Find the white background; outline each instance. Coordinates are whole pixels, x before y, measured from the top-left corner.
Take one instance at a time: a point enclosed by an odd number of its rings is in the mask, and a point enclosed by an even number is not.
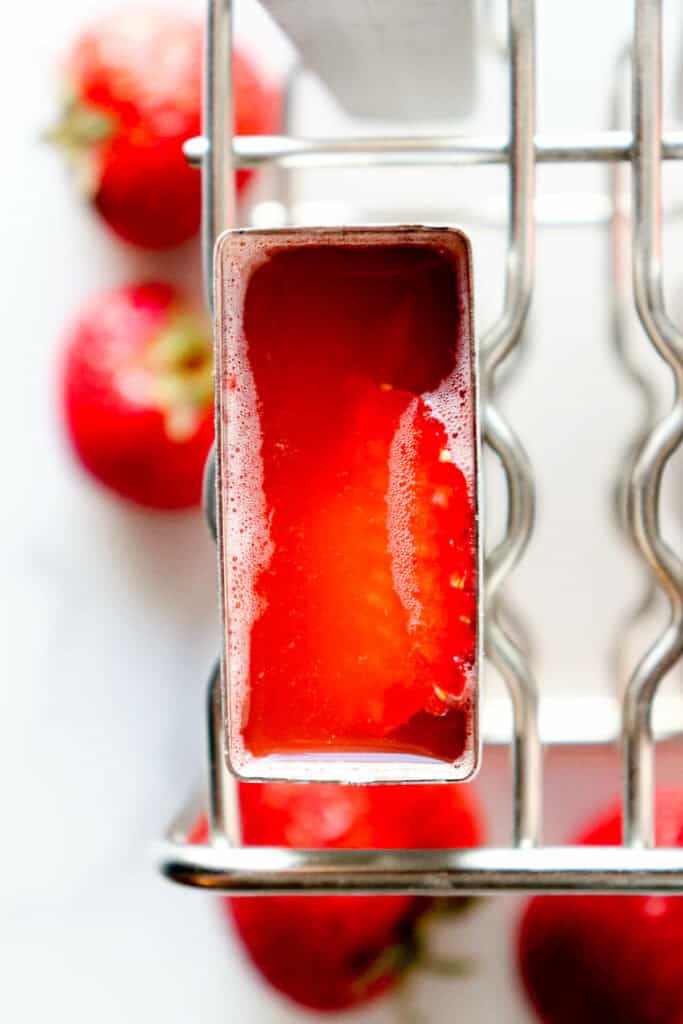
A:
[[[56,109],[56,57],[86,17],[111,7],[113,0],[63,0],[59,3],[14,4],[0,36],[4,132],[1,273],[3,356],[2,414],[4,571],[0,751],[0,1009],[5,1020],[113,1024],[120,1021],[285,1022],[302,1018],[263,989],[245,966],[208,898],[171,887],[155,875],[149,856],[150,844],[202,774],[204,681],[218,644],[213,549],[199,515],[156,516],[118,505],[82,477],[64,447],[55,405],[55,363],[64,326],[82,301],[99,289],[142,277],[169,277],[195,289],[199,284],[196,246],[157,258],[137,254],[112,239],[81,202],[58,160],[38,139]],[[507,395],[508,410],[529,450],[540,480],[537,534],[514,580],[514,592],[536,627],[539,678],[547,693],[606,692],[607,642],[621,611],[638,592],[639,578],[629,556],[610,530],[607,485],[638,407],[611,356],[607,331],[606,245],[594,227],[540,229],[532,351]],[[630,4],[622,0],[576,0],[572,5],[543,0],[539,3],[539,129],[577,132],[605,127],[610,69],[630,26]],[[453,949],[474,954],[477,969],[464,981],[417,984],[422,1020],[465,1019],[483,1024],[529,1020],[515,986],[510,929],[517,903],[503,899],[488,904],[448,936]],[[462,172],[300,175],[299,198],[333,201],[350,218],[455,219],[451,208],[502,191],[500,168]],[[588,808],[618,787],[615,757],[591,751],[579,759],[558,752],[548,759],[547,834],[554,841],[566,837]],[[480,227],[474,234],[479,328],[490,323],[501,303],[502,233]],[[483,131],[504,129],[505,93],[501,69],[491,56],[483,61],[477,110],[465,127]],[[481,781],[494,838],[505,841],[509,824],[507,760],[496,752],[487,758]],[[543,195],[604,188],[603,169],[549,168],[538,174]],[[302,110],[302,131],[328,133],[338,113],[311,90]],[[239,28],[254,46],[270,50],[271,34],[248,0],[238,0]],[[672,3],[667,52],[672,76],[678,56],[678,28]],[[395,1020],[396,1006],[388,1001],[357,1018],[370,1022]],[[676,167],[666,173],[668,199],[680,191],[681,173]],[[674,266],[666,279],[676,313],[680,275]],[[674,476],[668,501],[672,523],[681,505]],[[667,378],[645,353],[644,364],[664,384]],[[274,65],[286,58],[287,48],[273,42]],[[673,751],[663,759],[665,773],[677,769]]]

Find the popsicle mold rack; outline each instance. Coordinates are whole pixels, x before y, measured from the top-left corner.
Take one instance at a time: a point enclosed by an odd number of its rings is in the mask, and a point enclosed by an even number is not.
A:
[[[496,323],[480,341],[483,439],[500,461],[507,484],[508,509],[506,534],[485,557],[484,621],[486,653],[506,682],[512,709],[513,833],[509,847],[456,850],[306,850],[241,846],[235,783],[225,766],[225,739],[219,664],[210,679],[208,709],[209,762],[208,845],[194,844],[189,837],[197,805],[182,811],[158,848],[158,867],[167,878],[183,884],[226,893],[427,893],[434,895],[530,890],[565,892],[683,892],[683,850],[654,847],[654,765],[657,742],[651,713],[660,682],[683,654],[683,563],[663,538],[659,524],[660,489],[666,464],[683,439],[683,336],[668,317],[663,298],[661,242],[662,161],[683,159],[683,132],[662,134],[662,0],[635,0],[634,36],[621,65],[632,72],[632,127],[576,136],[548,136],[535,133],[535,6],[533,0],[508,0],[508,49],[511,122],[508,137],[446,137],[305,139],[281,136],[228,138],[224,127],[230,123],[231,4],[226,0],[210,0],[208,15],[204,135],[187,143],[188,160],[201,166],[203,185],[203,244],[206,281],[211,303],[214,241],[232,219],[228,185],[236,168],[259,166],[417,165],[506,163],[509,183],[508,251],[504,307]],[[542,748],[546,741],[581,745],[586,735],[540,735],[539,690],[526,654],[509,629],[502,599],[504,582],[523,554],[534,522],[534,475],[521,444],[496,403],[496,375],[520,342],[534,283],[534,205],[536,164],[540,162],[609,163],[613,202],[609,222],[613,240],[612,283],[614,339],[627,373],[635,376],[621,341],[624,302],[633,302],[648,340],[670,369],[675,383],[673,404],[660,420],[651,419],[631,445],[621,471],[619,511],[622,526],[671,607],[668,626],[655,637],[615,701],[623,771],[624,836],[621,847],[549,847],[542,845]],[[216,534],[215,460],[207,468],[205,506],[210,529]],[[616,253],[630,235],[633,280],[624,280]],[[629,178],[622,172],[631,164],[630,204],[625,201]],[[672,723],[668,735],[680,733],[683,723]],[[619,739],[606,728],[603,742]],[[487,744],[501,739],[484,735],[484,759]]]

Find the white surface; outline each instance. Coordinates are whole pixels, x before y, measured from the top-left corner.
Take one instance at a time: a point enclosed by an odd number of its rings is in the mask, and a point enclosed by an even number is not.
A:
[[[147,860],[148,845],[200,775],[204,681],[217,645],[212,547],[199,516],[156,517],[114,504],[79,474],[63,447],[52,395],[59,333],[81,301],[95,291],[144,274],[197,282],[195,247],[162,258],[139,256],[112,240],[80,203],[56,158],[37,141],[53,110],[51,68],[61,47],[86,15],[111,6],[111,0],[63,0],[58,4],[15,4],[0,39],[3,72],[2,317],[4,343],[2,528],[5,546],[0,743],[2,838],[0,853],[0,1017],[13,1023],[78,1024],[128,1022],[272,1024],[302,1019],[262,989],[243,965],[207,899],[159,881]],[[606,638],[638,582],[629,557],[608,529],[606,486],[636,405],[611,360],[606,334],[605,247],[596,231],[580,228],[540,232],[534,351],[507,397],[510,411],[536,465],[540,481],[538,531],[513,586],[536,628],[541,684],[562,691],[605,689]],[[540,4],[540,126],[553,131],[603,127],[609,67],[628,28],[629,5],[620,0],[563,5],[544,0]],[[479,969],[463,982],[420,985],[419,1000],[424,1022],[463,1019],[481,1024],[521,1024],[528,1019],[515,992],[507,927],[516,903],[501,898],[453,930],[454,948],[475,954]],[[413,219],[501,188],[502,172],[494,170],[430,174],[383,172],[364,184],[365,207],[403,209]],[[561,839],[578,823],[584,811],[618,786],[614,758],[555,753],[548,763],[548,838]],[[502,246],[498,234],[481,230],[474,234],[480,328],[490,321],[500,303]],[[496,838],[505,839],[509,822],[507,761],[497,754],[487,757],[481,780]],[[310,197],[359,204],[358,175],[306,174],[298,187]],[[484,68],[481,108],[472,124],[483,130],[504,126],[501,75],[489,60]],[[545,192],[602,187],[600,170],[543,169],[539,181]],[[356,1019],[377,1024],[395,1019],[395,1006],[387,1002]],[[239,0],[244,31],[259,37],[262,23]],[[680,754],[665,757],[662,774],[680,772]],[[680,190],[681,170],[667,172],[667,188]],[[322,133],[333,125],[306,125]]]

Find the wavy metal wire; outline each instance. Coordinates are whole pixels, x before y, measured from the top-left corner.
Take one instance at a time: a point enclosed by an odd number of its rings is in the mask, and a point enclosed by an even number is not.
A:
[[[626,312],[631,306],[631,292],[627,259],[631,229],[631,216],[629,202],[629,169],[621,163],[609,164],[607,175],[611,207],[609,222],[609,248],[608,252],[610,291],[609,297],[610,331],[615,355],[641,406],[639,422],[623,453],[618,474],[614,482],[613,499],[614,516],[617,527],[632,550],[634,545],[628,519],[628,488],[634,461],[655,424],[657,413],[657,395],[651,380],[643,371],[634,355]],[[609,653],[609,674],[615,693],[622,702],[629,675],[627,659],[632,646],[631,639],[656,605],[657,589],[648,573],[646,584],[638,600],[622,614],[616,629]],[[630,43],[621,53],[615,66],[614,84],[610,104],[610,128],[620,130],[625,118],[625,79],[632,66],[632,47]]]
[[[652,345],[671,370],[674,383],[674,401],[667,415],[649,432],[633,463],[628,490],[628,517],[633,539],[651,573],[668,600],[670,608],[670,622],[643,657],[631,677],[624,698],[624,841],[632,847],[648,847],[655,844],[654,798],[655,748],[652,724],[652,705],[662,680],[683,654],[683,563],[660,534],[659,507],[662,477],[667,463],[683,439],[683,335],[667,317],[662,288],[661,214],[662,204],[662,0],[636,0],[633,82],[633,227],[632,246],[634,299],[640,319]]]
[[[542,759],[538,723],[538,690],[526,655],[506,631],[500,613],[501,587],[525,551],[534,524],[534,489],[532,472],[524,449],[509,423],[494,403],[496,371],[518,345],[529,310],[534,276],[535,112],[535,6],[532,0],[509,0],[509,24],[511,133],[509,144],[510,160],[510,223],[504,312],[482,343],[483,432],[485,441],[501,461],[507,482],[508,508],[505,536],[487,556],[485,564],[485,632],[487,653],[506,681],[513,707],[513,834],[515,845],[534,845],[541,836]]]

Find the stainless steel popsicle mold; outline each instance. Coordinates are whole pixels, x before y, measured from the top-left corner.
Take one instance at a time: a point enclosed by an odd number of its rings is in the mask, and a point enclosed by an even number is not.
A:
[[[232,6],[229,0],[209,0],[203,136],[186,144],[187,159],[201,167],[203,186],[203,253],[208,302],[212,303],[214,242],[232,222],[231,181],[235,168],[259,166],[376,166],[505,163],[509,171],[509,220],[504,309],[481,343],[482,415],[484,438],[502,465],[509,495],[506,535],[485,557],[485,637],[487,653],[505,679],[512,708],[512,739],[494,724],[484,735],[484,745],[508,743],[513,761],[513,834],[509,847],[435,851],[307,850],[241,847],[234,781],[225,770],[219,665],[213,669],[209,689],[209,845],[197,845],[186,840],[198,805],[183,811],[156,850],[159,869],[167,877],[182,884],[229,893],[335,892],[453,894],[510,891],[683,893],[683,850],[654,848],[654,760],[657,745],[651,714],[660,682],[683,654],[683,562],[659,532],[659,502],[663,472],[683,438],[683,336],[668,317],[662,290],[662,160],[683,160],[683,132],[662,132],[662,0],[634,0],[634,35],[617,72],[632,71],[632,127],[623,129],[615,97],[612,126],[605,132],[560,136],[536,134],[535,7],[533,0],[508,0],[508,51],[510,86],[510,125],[507,137],[426,137],[305,139],[286,136],[230,138],[223,129],[230,122],[230,50]],[[648,576],[648,595],[660,590],[670,609],[669,621],[608,703],[595,704],[572,715],[560,714],[554,697],[543,698],[523,649],[508,631],[503,589],[534,530],[534,475],[521,444],[496,403],[496,372],[519,344],[533,288],[535,167],[540,162],[597,162],[609,165],[612,323],[615,347],[630,378],[644,393],[645,416],[635,437],[625,440],[625,458],[619,470],[616,504],[619,524],[640,555]],[[620,737],[623,775],[624,837],[621,847],[548,847],[541,844],[542,752],[544,744],[609,743]],[[656,421],[653,404],[621,341],[625,303],[635,306],[647,339],[671,370],[675,396],[667,415]],[[207,467],[205,506],[210,527],[215,534],[215,459]],[[630,237],[633,279],[628,282],[614,253]],[[683,723],[672,718],[667,737],[683,732]],[[631,202],[621,168],[630,163]]]

